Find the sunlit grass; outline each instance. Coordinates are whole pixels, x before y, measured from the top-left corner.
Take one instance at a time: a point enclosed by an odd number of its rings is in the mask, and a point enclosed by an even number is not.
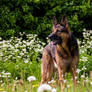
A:
[[[4,81],[0,83],[0,92],[6,91],[7,92],[31,92],[30,89],[31,91],[30,87],[30,85],[29,81],[25,80],[27,81],[19,80],[14,80],[8,79],[8,83],[6,78],[2,80]],[[76,92],[91,92],[92,90],[92,80],[90,79],[86,80],[86,77],[85,79],[81,79],[80,82],[79,80],[76,88]],[[74,92],[74,88],[73,81],[71,80],[67,80],[67,82],[65,86],[64,92]],[[40,82],[38,81],[33,81],[32,84],[32,92],[37,92],[38,87],[40,86]],[[56,92],[60,92],[60,88],[61,87],[57,86],[56,82],[54,83],[53,84],[51,87],[56,89],[58,91]]]

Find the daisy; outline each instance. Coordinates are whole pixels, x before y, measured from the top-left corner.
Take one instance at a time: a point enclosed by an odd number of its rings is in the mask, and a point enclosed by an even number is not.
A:
[[[52,91],[52,87],[50,85],[46,84],[42,84],[42,86],[41,84],[37,90],[37,92],[43,92],[48,91]]]
[[[52,88],[52,92],[56,92],[56,89],[54,88]]]
[[[34,76],[29,76],[27,79],[29,82],[37,80],[36,79],[36,77]]]

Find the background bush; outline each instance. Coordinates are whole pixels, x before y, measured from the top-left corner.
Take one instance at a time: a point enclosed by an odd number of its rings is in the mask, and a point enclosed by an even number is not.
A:
[[[40,79],[41,75],[40,73],[41,69],[40,70],[41,64],[40,66],[41,61],[40,63],[41,59],[41,55],[43,47],[46,44],[42,42],[41,42],[37,36],[38,35],[33,34],[35,35],[31,34],[27,35],[25,33],[21,34],[20,32],[20,36],[19,38],[15,37],[13,37],[9,40],[5,41],[6,40],[0,41],[0,57],[1,55],[0,60],[0,77],[2,73],[3,75],[3,72],[6,73],[8,72],[11,73],[12,78],[16,79],[14,78],[18,77],[16,78],[24,78],[24,79],[31,75],[33,75],[37,77],[37,79]],[[24,34],[26,36],[26,40],[24,39],[23,38]],[[0,40],[2,40],[1,38]]]
[[[84,73],[84,75],[87,75],[85,76],[89,75],[89,71],[92,71],[92,30],[88,30],[84,29],[83,32],[83,38],[85,38],[81,41],[82,40],[79,41],[78,39],[79,47],[80,55],[80,59],[79,66],[78,66],[81,71],[80,75]]]
[[[38,36],[44,40],[45,40],[46,36],[51,32],[52,24],[52,20],[53,16],[56,16],[60,22],[61,16],[66,15],[68,18],[71,30],[73,31],[77,38],[78,37],[82,37],[82,32],[83,28],[90,29],[92,29],[92,22],[91,24],[92,16],[92,4],[91,0],[70,0],[63,0],[65,1],[59,0],[10,0],[0,0],[0,36],[4,39],[8,39],[12,36],[18,36],[19,32],[34,33],[38,35]]]
[[[41,55],[43,48],[45,44],[44,42],[40,41],[40,40],[37,35],[33,34],[27,34],[23,33],[22,35],[20,32],[19,37],[11,37],[11,39],[9,40],[2,40],[0,37],[0,57],[1,55],[0,60],[0,76],[3,75],[4,78],[4,75],[3,74],[9,72],[14,80],[17,76],[18,79],[23,78],[23,79],[27,79],[28,76],[33,75],[31,76],[36,76],[36,77],[39,81],[41,78]],[[84,74],[85,76],[89,75],[89,71],[92,71],[92,47],[91,49],[92,45],[92,39],[91,34],[92,36],[92,30],[88,30],[84,29],[83,31],[83,35],[84,39],[82,41],[78,39],[79,48],[80,54],[80,61],[78,67],[80,70],[80,74],[78,75],[80,75]]]

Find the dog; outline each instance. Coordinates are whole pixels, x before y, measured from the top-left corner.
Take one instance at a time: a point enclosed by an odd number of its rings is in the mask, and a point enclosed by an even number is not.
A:
[[[41,80],[41,84],[46,83],[52,79],[52,74],[55,67],[56,65],[57,67],[58,74],[60,85],[63,86],[64,84],[64,79],[65,73],[70,72],[71,72],[73,78],[74,84],[75,86],[77,83],[77,68],[79,60],[79,52],[77,40],[75,38],[73,34],[70,30],[70,29],[67,18],[65,15],[61,20],[60,24],[57,23],[57,20],[55,16],[53,19],[53,23],[52,32],[49,36],[49,37],[51,40],[51,42],[47,45],[45,47],[43,51],[42,58],[41,71],[41,75],[42,79]]]

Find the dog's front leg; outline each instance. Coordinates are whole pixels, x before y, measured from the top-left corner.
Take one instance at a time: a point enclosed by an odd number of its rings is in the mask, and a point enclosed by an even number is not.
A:
[[[77,69],[72,68],[72,73],[74,85],[75,87],[77,84],[77,72],[76,71]]]
[[[76,72],[77,69],[75,65],[72,67],[72,74],[74,85],[74,92],[76,92],[77,82],[77,70]]]
[[[45,83],[49,83],[47,82],[50,81],[52,77],[53,69],[54,66],[53,61],[51,57],[48,53],[45,52],[45,54],[43,53],[42,61],[41,70],[41,75],[42,79],[41,80],[41,84]]]
[[[77,71],[78,61],[79,60],[78,56],[75,56],[72,62],[71,66],[71,70],[73,78],[74,85],[76,88],[77,84],[77,76],[78,78],[77,74],[78,75]]]
[[[58,67],[59,79],[60,86],[61,88],[61,92],[64,92],[65,85],[64,82],[64,75],[63,70],[59,67]]]

